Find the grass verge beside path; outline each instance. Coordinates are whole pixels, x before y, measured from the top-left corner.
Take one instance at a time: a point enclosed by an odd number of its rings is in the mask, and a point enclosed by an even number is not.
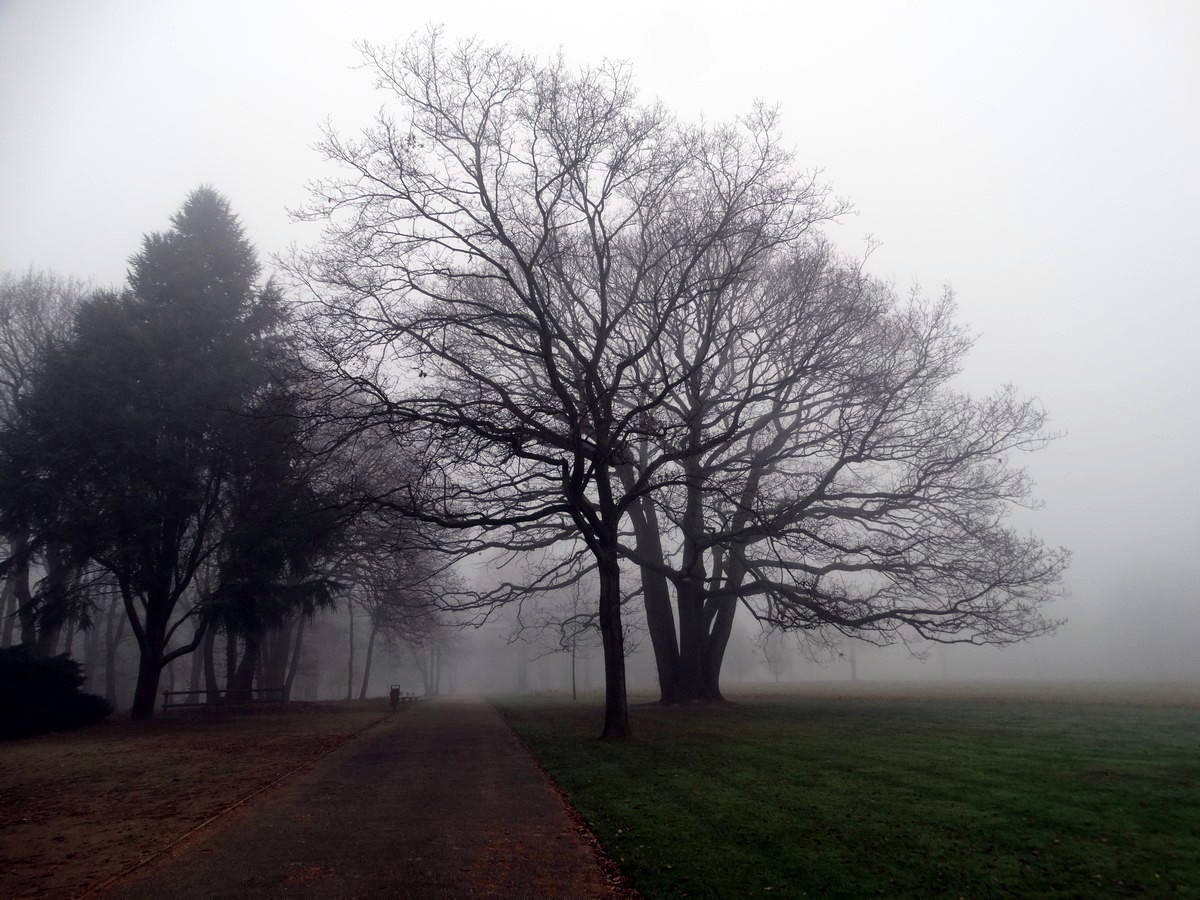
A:
[[[1200,896],[1200,711],[1194,702],[1141,704],[1094,702],[1096,698],[1022,699],[1015,695],[989,700],[892,688],[884,698],[861,691],[842,697],[828,693],[740,697],[730,706],[677,708],[648,705],[632,708],[633,742],[613,744],[595,740],[603,714],[593,703],[505,697],[496,704],[594,829],[605,847],[644,897],[1061,896],[1065,897]]]
[[[386,699],[356,703],[294,703],[222,713],[188,710],[168,712],[147,723],[112,721],[93,727],[0,744],[0,898],[74,897],[166,847],[203,822],[279,778],[340,745],[390,714]]]

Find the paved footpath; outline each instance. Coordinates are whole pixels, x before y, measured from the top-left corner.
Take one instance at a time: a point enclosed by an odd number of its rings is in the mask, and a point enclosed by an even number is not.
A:
[[[490,898],[609,898],[620,895],[607,885],[596,853],[575,828],[561,799],[495,710],[479,699],[447,699],[420,703],[360,735],[300,775],[215,824],[165,857],[113,886],[104,896],[127,898]]]

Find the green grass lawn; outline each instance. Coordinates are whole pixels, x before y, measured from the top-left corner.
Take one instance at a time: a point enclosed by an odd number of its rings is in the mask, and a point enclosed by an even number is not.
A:
[[[1200,711],[1193,704],[1084,702],[1078,699],[962,698],[915,689],[875,697],[867,690],[840,697],[827,692],[750,696],[724,707],[676,708],[640,704],[631,711],[635,740],[616,744],[595,740],[603,716],[595,702],[507,697],[496,704],[568,795],[631,880],[646,897],[1063,896],[1200,896]]]

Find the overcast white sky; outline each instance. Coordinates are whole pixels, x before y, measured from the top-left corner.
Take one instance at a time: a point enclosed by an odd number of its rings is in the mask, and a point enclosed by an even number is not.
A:
[[[226,2],[189,0],[0,0],[0,270],[37,266],[117,285],[144,232],[164,228],[190,189],[208,182],[229,198],[264,257],[313,236],[285,213],[304,199],[304,182],[327,172],[312,146],[325,119],[352,131],[386,100],[357,66],[356,40],[399,41],[431,22],[445,23],[450,37],[477,35],[542,55],[561,49],[572,62],[629,61],[645,98],[659,98],[683,117],[730,118],[759,98],[782,107],[785,131],[804,167],[816,167],[859,211],[831,232],[850,251],[870,233],[882,242],[871,269],[903,288],[954,286],[964,318],[981,337],[963,380],[975,392],[1009,381],[1042,399],[1065,438],[1028,461],[1047,507],[1019,521],[1076,552],[1061,644],[1116,659],[1132,630],[1159,631],[1182,608],[1185,623],[1200,629],[1200,596],[1193,573],[1200,536],[1199,362],[1200,264],[1200,3],[1189,0],[985,2],[601,3]],[[1160,646],[1183,653],[1183,640]]]

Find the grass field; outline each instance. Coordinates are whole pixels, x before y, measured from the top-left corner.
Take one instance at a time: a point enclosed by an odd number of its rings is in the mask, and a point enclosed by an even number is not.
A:
[[[631,710],[635,740],[615,745],[595,740],[603,714],[595,702],[508,697],[496,703],[597,833],[605,847],[645,897],[1049,896],[1053,897],[1200,896],[1200,694],[1149,690],[1136,694],[1086,689],[1008,688],[955,690],[934,686],[826,688],[801,693],[759,692],[722,707],[680,708],[640,705]]]
[[[145,724],[116,720],[91,727],[0,744],[0,898],[75,897],[167,847],[196,827],[262,788],[338,746],[390,714],[385,699],[358,703],[295,703],[214,714],[199,710],[168,712]]]

